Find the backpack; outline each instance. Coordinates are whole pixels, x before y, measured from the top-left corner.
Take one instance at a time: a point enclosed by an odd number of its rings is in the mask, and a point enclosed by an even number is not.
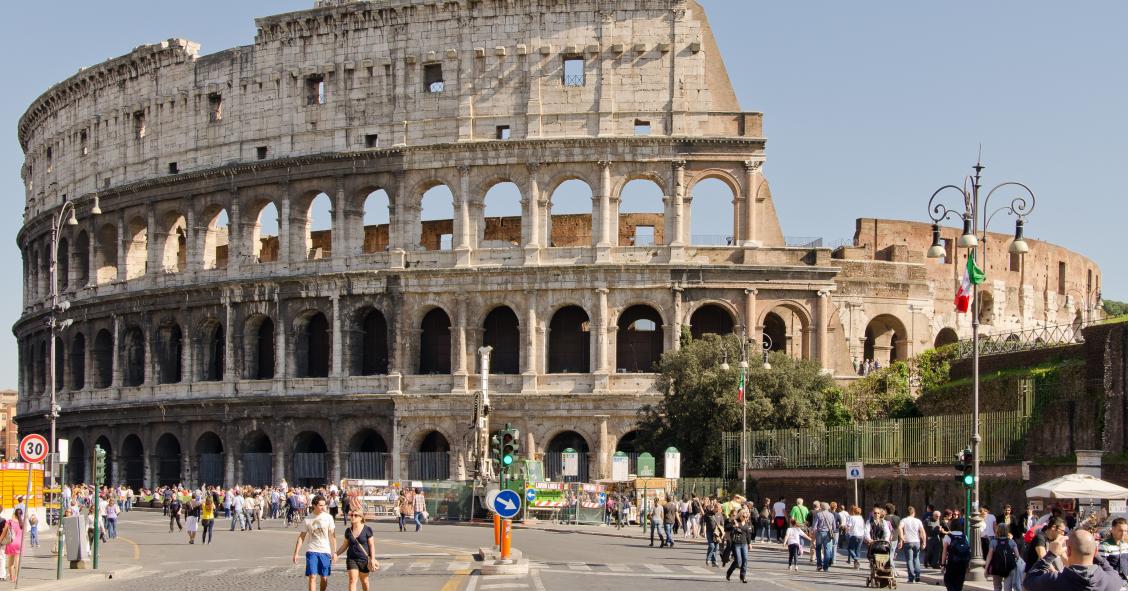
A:
[[[695,515],[703,513],[700,502],[694,499],[691,504],[691,514]]]
[[[1008,576],[1017,566],[1017,556],[1015,548],[1009,540],[1000,540],[996,545],[990,565],[990,574],[997,576],[1004,577]]]
[[[952,563],[966,563],[970,562],[971,554],[971,548],[966,536],[962,535],[953,535],[950,540],[948,550],[948,561]]]

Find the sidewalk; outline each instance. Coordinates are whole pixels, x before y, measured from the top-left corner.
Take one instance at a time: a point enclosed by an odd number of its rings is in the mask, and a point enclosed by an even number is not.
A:
[[[132,564],[132,554],[122,552],[123,547],[111,550],[103,546],[104,552],[100,550],[99,569],[73,570],[69,568],[69,562],[64,555],[61,580],[56,580],[57,558],[55,554],[57,543],[56,533],[54,529],[40,532],[40,547],[32,548],[29,544],[29,538],[25,538],[23,562],[20,571],[19,590],[37,590],[66,591],[72,589],[82,589],[88,585],[108,579],[123,576],[141,569],[140,565]]]

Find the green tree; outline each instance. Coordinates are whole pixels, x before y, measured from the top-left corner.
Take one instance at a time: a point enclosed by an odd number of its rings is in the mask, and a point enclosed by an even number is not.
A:
[[[722,433],[740,429],[742,404],[736,400],[740,377],[740,339],[733,335],[724,336],[707,335],[700,339],[687,339],[678,351],[665,353],[660,361],[658,386],[664,396],[660,402],[642,408],[639,414],[643,445],[648,449],[660,450],[672,445],[682,452],[683,471],[687,474],[716,475],[722,470]],[[817,363],[793,359],[781,352],[769,355],[770,369],[764,369],[758,343],[753,343],[749,352],[749,368],[746,375],[747,421],[749,430],[814,426],[844,420],[842,393],[835,387],[830,377],[822,373]],[[727,352],[730,369],[720,369]]]
[[[1106,316],[1113,317],[1128,315],[1128,302],[1124,302],[1105,299],[1107,300],[1103,300],[1103,310]]]

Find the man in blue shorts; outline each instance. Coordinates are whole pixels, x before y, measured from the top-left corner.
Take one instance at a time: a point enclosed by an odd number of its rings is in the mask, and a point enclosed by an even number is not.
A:
[[[311,504],[312,513],[303,522],[297,539],[293,556],[293,563],[298,564],[299,552],[303,542],[308,538],[305,573],[308,579],[308,591],[315,591],[315,577],[320,577],[320,591],[326,591],[331,570],[331,565],[336,561],[335,522],[325,510],[326,502],[322,496],[315,496]]]

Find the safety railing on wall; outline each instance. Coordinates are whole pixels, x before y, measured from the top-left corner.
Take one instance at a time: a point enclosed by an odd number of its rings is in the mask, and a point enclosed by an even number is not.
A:
[[[1022,331],[984,335],[979,335],[980,355],[988,355],[1049,348],[1084,342],[1082,330],[1084,324],[1078,321],[1074,323],[1044,326]],[[957,359],[969,358],[973,356],[973,342],[971,338],[959,341]]]

